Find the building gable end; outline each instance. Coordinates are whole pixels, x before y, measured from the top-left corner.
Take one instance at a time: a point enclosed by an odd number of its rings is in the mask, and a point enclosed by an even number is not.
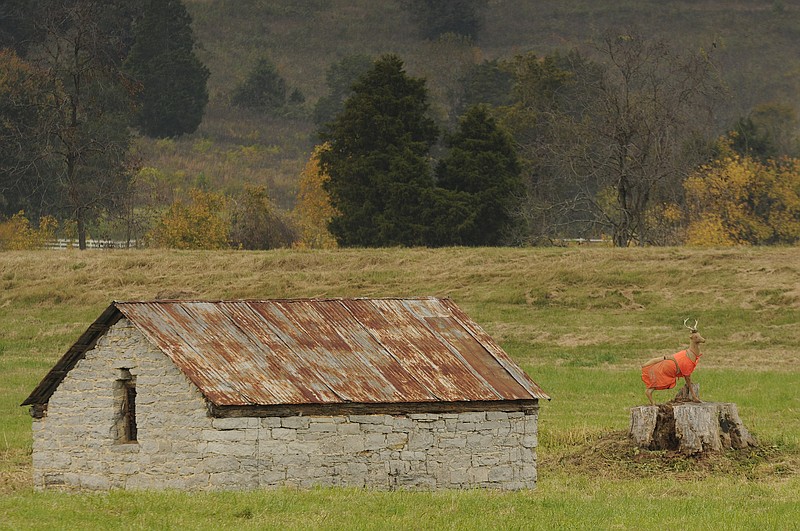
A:
[[[123,317],[113,302],[80,337],[61,358],[20,406],[32,405],[32,413],[34,417],[40,417],[46,408],[47,402],[68,373],[85,355],[87,351],[93,349],[98,340],[115,324]]]

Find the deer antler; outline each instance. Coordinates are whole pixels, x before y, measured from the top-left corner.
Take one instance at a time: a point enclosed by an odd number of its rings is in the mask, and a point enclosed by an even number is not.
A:
[[[696,318],[693,326],[688,326],[687,323],[689,321],[689,317],[684,320],[684,326],[690,330],[694,332],[698,329],[697,328],[698,320],[697,322]]]

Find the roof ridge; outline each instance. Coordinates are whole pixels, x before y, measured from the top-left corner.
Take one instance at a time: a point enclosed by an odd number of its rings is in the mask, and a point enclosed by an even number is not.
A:
[[[327,297],[288,297],[266,298],[242,298],[220,299],[215,298],[209,299],[194,298],[184,299],[152,299],[130,300],[114,300],[111,304],[143,304],[166,303],[231,303],[254,302],[284,302],[333,301],[360,300],[450,300],[450,296],[439,296],[431,295],[429,296],[383,296],[379,297],[357,296]]]

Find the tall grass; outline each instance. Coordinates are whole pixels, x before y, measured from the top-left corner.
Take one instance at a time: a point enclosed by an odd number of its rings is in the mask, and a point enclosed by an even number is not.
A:
[[[469,249],[455,248],[245,252],[53,251],[0,253],[0,529],[39,528],[388,528],[652,528],[658,526],[713,528],[782,528],[800,519],[800,394],[800,248],[738,249]],[[141,300],[180,292],[204,299],[240,298],[437,295],[451,297],[504,347],[554,399],[541,405],[539,430],[539,482],[536,491],[516,493],[482,492],[388,493],[343,489],[230,493],[119,492],[75,495],[32,491],[30,476],[30,417],[19,405],[57,359],[112,300]],[[751,455],[722,456],[705,460],[668,460],[662,455],[638,454],[618,444],[627,428],[629,408],[645,401],[637,364],[655,354],[669,354],[685,346],[684,317],[697,317],[707,342],[695,377],[706,400],[736,402],[745,425],[759,438],[763,447]],[[656,397],[665,401],[671,393],[659,392]]]

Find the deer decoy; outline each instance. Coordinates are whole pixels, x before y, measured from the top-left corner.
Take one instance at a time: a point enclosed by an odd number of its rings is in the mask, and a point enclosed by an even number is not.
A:
[[[652,394],[656,390],[674,389],[678,378],[684,378],[692,399],[697,402],[701,402],[692,385],[691,376],[701,356],[700,345],[706,341],[697,330],[698,321],[695,320],[693,326],[688,326],[688,318],[684,320],[684,325],[690,332],[688,348],[672,355],[652,358],[642,365],[642,379],[646,387],[645,392],[650,404],[654,405]]]

